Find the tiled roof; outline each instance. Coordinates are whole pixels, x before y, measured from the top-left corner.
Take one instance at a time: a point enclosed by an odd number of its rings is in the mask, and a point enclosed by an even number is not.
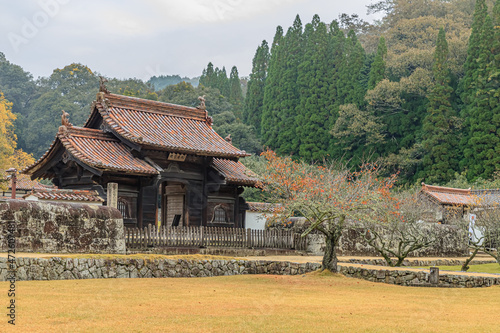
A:
[[[205,110],[172,104],[112,94],[101,94],[96,103],[96,108],[106,124],[118,135],[140,146],[147,146],[151,148],[196,155],[219,157],[240,157],[249,156],[246,152],[238,149],[218,135],[211,127],[211,119]],[[84,127],[89,127],[93,119],[92,114]]]
[[[86,164],[101,170],[117,171],[134,174],[158,174],[157,170],[146,162],[132,155],[125,145],[111,135],[103,133],[99,130],[85,128],[73,127],[68,130],[68,136],[58,134],[59,138],[67,150],[74,156]]]
[[[249,209],[247,210],[254,212],[271,212],[271,213],[279,210],[282,206],[279,204],[266,203],[254,202],[247,202]]]
[[[55,186],[51,185],[46,185],[42,184],[35,180],[31,180],[29,176],[24,174],[17,174],[16,189],[19,190],[45,189],[49,189],[56,188]],[[0,177],[7,180],[8,174],[3,171],[0,171]],[[9,190],[11,187],[11,182],[9,178],[8,185]]]
[[[470,189],[458,189],[446,187],[426,185],[427,184],[422,183],[422,191],[438,202],[443,204],[458,205],[469,205],[473,204],[473,200]]]
[[[25,198],[31,195],[35,196],[41,200],[50,200],[73,201],[101,202],[105,200],[98,195],[97,191],[79,190],[71,190],[55,189],[53,190],[35,190],[23,196]]]
[[[251,186],[255,186],[259,180],[258,179],[256,174],[249,170],[240,162],[236,162],[231,160],[216,158],[214,158],[212,163],[214,168],[223,175],[227,182],[231,184]]]
[[[435,201],[441,204],[457,205],[476,206],[485,206],[500,205],[500,190],[496,189],[480,189],[476,190],[466,189],[459,189],[446,187],[426,185],[427,184],[422,183],[422,193],[426,194]]]
[[[158,174],[158,171],[146,162],[133,156],[127,147],[112,135],[104,133],[99,130],[72,126],[68,128],[61,126],[56,139],[49,150],[34,164],[22,171],[25,173],[33,174],[42,164],[50,159],[48,156],[54,154],[57,149],[58,145],[62,145],[67,151],[77,159],[89,166],[104,171],[110,171],[141,175],[142,174]]]
[[[496,189],[480,189],[478,190],[471,190],[471,192],[472,200],[476,202],[478,205],[485,206],[496,206],[500,205],[500,190]]]

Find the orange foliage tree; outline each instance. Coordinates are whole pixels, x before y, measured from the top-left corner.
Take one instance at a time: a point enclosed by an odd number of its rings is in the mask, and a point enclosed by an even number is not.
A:
[[[17,138],[14,132],[14,122],[16,118],[15,114],[12,113],[12,103],[5,98],[2,92],[0,92],[0,175],[4,175],[3,171],[9,168],[15,168],[19,170],[33,163],[34,159],[32,155],[26,153],[20,149],[16,150],[17,142],[16,143]],[[0,179],[0,189],[4,189],[8,188],[7,180],[2,177]]]
[[[347,222],[363,224],[369,222],[382,222],[379,211],[386,208],[383,203],[388,202],[385,198],[390,196],[390,190],[396,179],[396,174],[388,178],[381,178],[377,176],[379,170],[376,166],[368,164],[363,165],[359,171],[352,171],[340,164],[309,165],[302,162],[296,162],[289,157],[279,157],[272,150],[262,153],[268,162],[263,175],[263,188],[270,193],[276,202],[280,202],[287,216],[299,215],[305,217],[311,225],[302,233],[303,237],[315,230],[325,235],[325,251],[322,263],[322,269],[327,269],[333,272],[337,271],[337,263],[336,248]]]

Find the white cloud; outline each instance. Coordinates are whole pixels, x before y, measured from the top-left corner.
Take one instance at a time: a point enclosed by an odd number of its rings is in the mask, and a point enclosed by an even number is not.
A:
[[[303,2],[304,0],[216,0],[209,1],[203,0],[188,0],[178,1],[172,0],[168,1],[156,0],[146,0],[145,2],[155,8],[163,15],[170,20],[179,23],[190,25],[196,25],[204,23],[233,22],[232,21],[251,18],[257,15],[267,13],[278,9],[283,6],[299,2]]]
[[[3,6],[0,15],[4,33],[0,38],[0,52],[4,52],[9,60],[32,72],[35,77],[49,75],[56,66],[60,68],[72,62],[80,62],[105,75],[122,78],[133,77],[148,79],[151,73],[198,76],[210,60],[218,67],[225,66],[228,71],[235,64],[241,75],[248,75],[255,50],[264,38],[271,43],[277,25],[282,25],[285,30],[292,24],[296,14],[300,14],[303,24],[309,22],[314,14],[318,13],[324,22],[330,22],[343,12],[359,14],[363,17],[366,12],[365,5],[375,0],[340,1],[336,0],[124,0],[87,0],[83,1],[72,1],[60,6],[60,10],[49,21],[27,44],[20,45],[18,52],[14,52],[6,36],[9,31],[21,32],[23,17],[30,18],[40,9],[36,2],[9,1],[9,5]]]

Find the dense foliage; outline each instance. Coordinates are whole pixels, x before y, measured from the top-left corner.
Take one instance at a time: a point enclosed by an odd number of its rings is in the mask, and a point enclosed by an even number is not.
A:
[[[14,132],[14,121],[16,120],[16,116],[12,111],[13,103],[9,102],[0,90],[0,173],[2,176],[0,179],[0,188],[4,190],[7,186],[6,179],[3,178],[5,169],[14,168],[19,170],[34,162],[32,155],[26,153],[21,149],[17,149],[17,138]]]
[[[230,73],[209,63],[198,80],[174,75],[153,76],[147,83],[137,79],[109,79],[108,88],[114,93],[193,106],[199,105],[198,97],[205,95],[207,108],[214,119],[214,129],[224,137],[230,134],[235,145],[252,153],[259,153],[264,145],[279,153],[310,162],[343,159],[351,165],[359,165],[361,161],[380,159],[387,168],[388,174],[400,171],[400,181],[413,183],[422,181],[441,184],[456,180],[479,183],[493,178],[500,168],[500,83],[500,0],[381,0],[369,6],[369,11],[383,13],[384,17],[373,26],[354,15],[343,14],[332,22],[322,22],[317,14],[305,25],[298,14],[289,29],[278,26],[272,43],[262,42],[257,48],[249,78],[240,78],[237,67],[232,67]],[[38,158],[49,147],[59,124],[61,109],[69,113],[73,124],[82,125],[88,116],[89,107],[98,89],[98,74],[82,64],[71,64],[37,80],[19,66],[11,63],[0,52],[0,88],[6,99],[12,103],[13,125],[18,147]]]
[[[491,179],[500,168],[499,159],[500,146],[499,81],[499,53],[500,37],[499,0],[458,0],[454,1],[434,0],[383,0],[368,7],[373,12],[382,12],[386,15],[377,25],[370,25],[356,17],[341,15],[339,20],[325,25],[316,14],[310,23],[303,26],[298,15],[286,34],[280,25],[277,29],[269,55],[259,46],[255,56],[249,86],[257,86],[245,107],[243,120],[259,129],[263,144],[281,154],[291,155],[309,162],[343,158],[353,166],[370,159],[381,159],[391,173],[400,169],[402,181],[444,184],[459,175],[464,175],[468,180]]]

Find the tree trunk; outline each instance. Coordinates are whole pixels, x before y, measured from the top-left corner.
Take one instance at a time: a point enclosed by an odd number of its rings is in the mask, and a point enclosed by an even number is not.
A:
[[[463,264],[461,268],[461,271],[465,272],[468,271],[469,267],[468,265],[474,258],[478,252],[479,250],[479,248],[476,248],[470,256],[466,260]]]
[[[335,248],[337,243],[334,238],[333,236],[326,236],[325,252],[324,253],[322,264],[322,270],[326,270],[325,269],[329,270],[334,273],[337,273],[337,266],[338,260],[336,254]]]
[[[391,267],[401,267],[406,257],[406,256],[402,257],[398,257],[398,259],[395,265]]]

